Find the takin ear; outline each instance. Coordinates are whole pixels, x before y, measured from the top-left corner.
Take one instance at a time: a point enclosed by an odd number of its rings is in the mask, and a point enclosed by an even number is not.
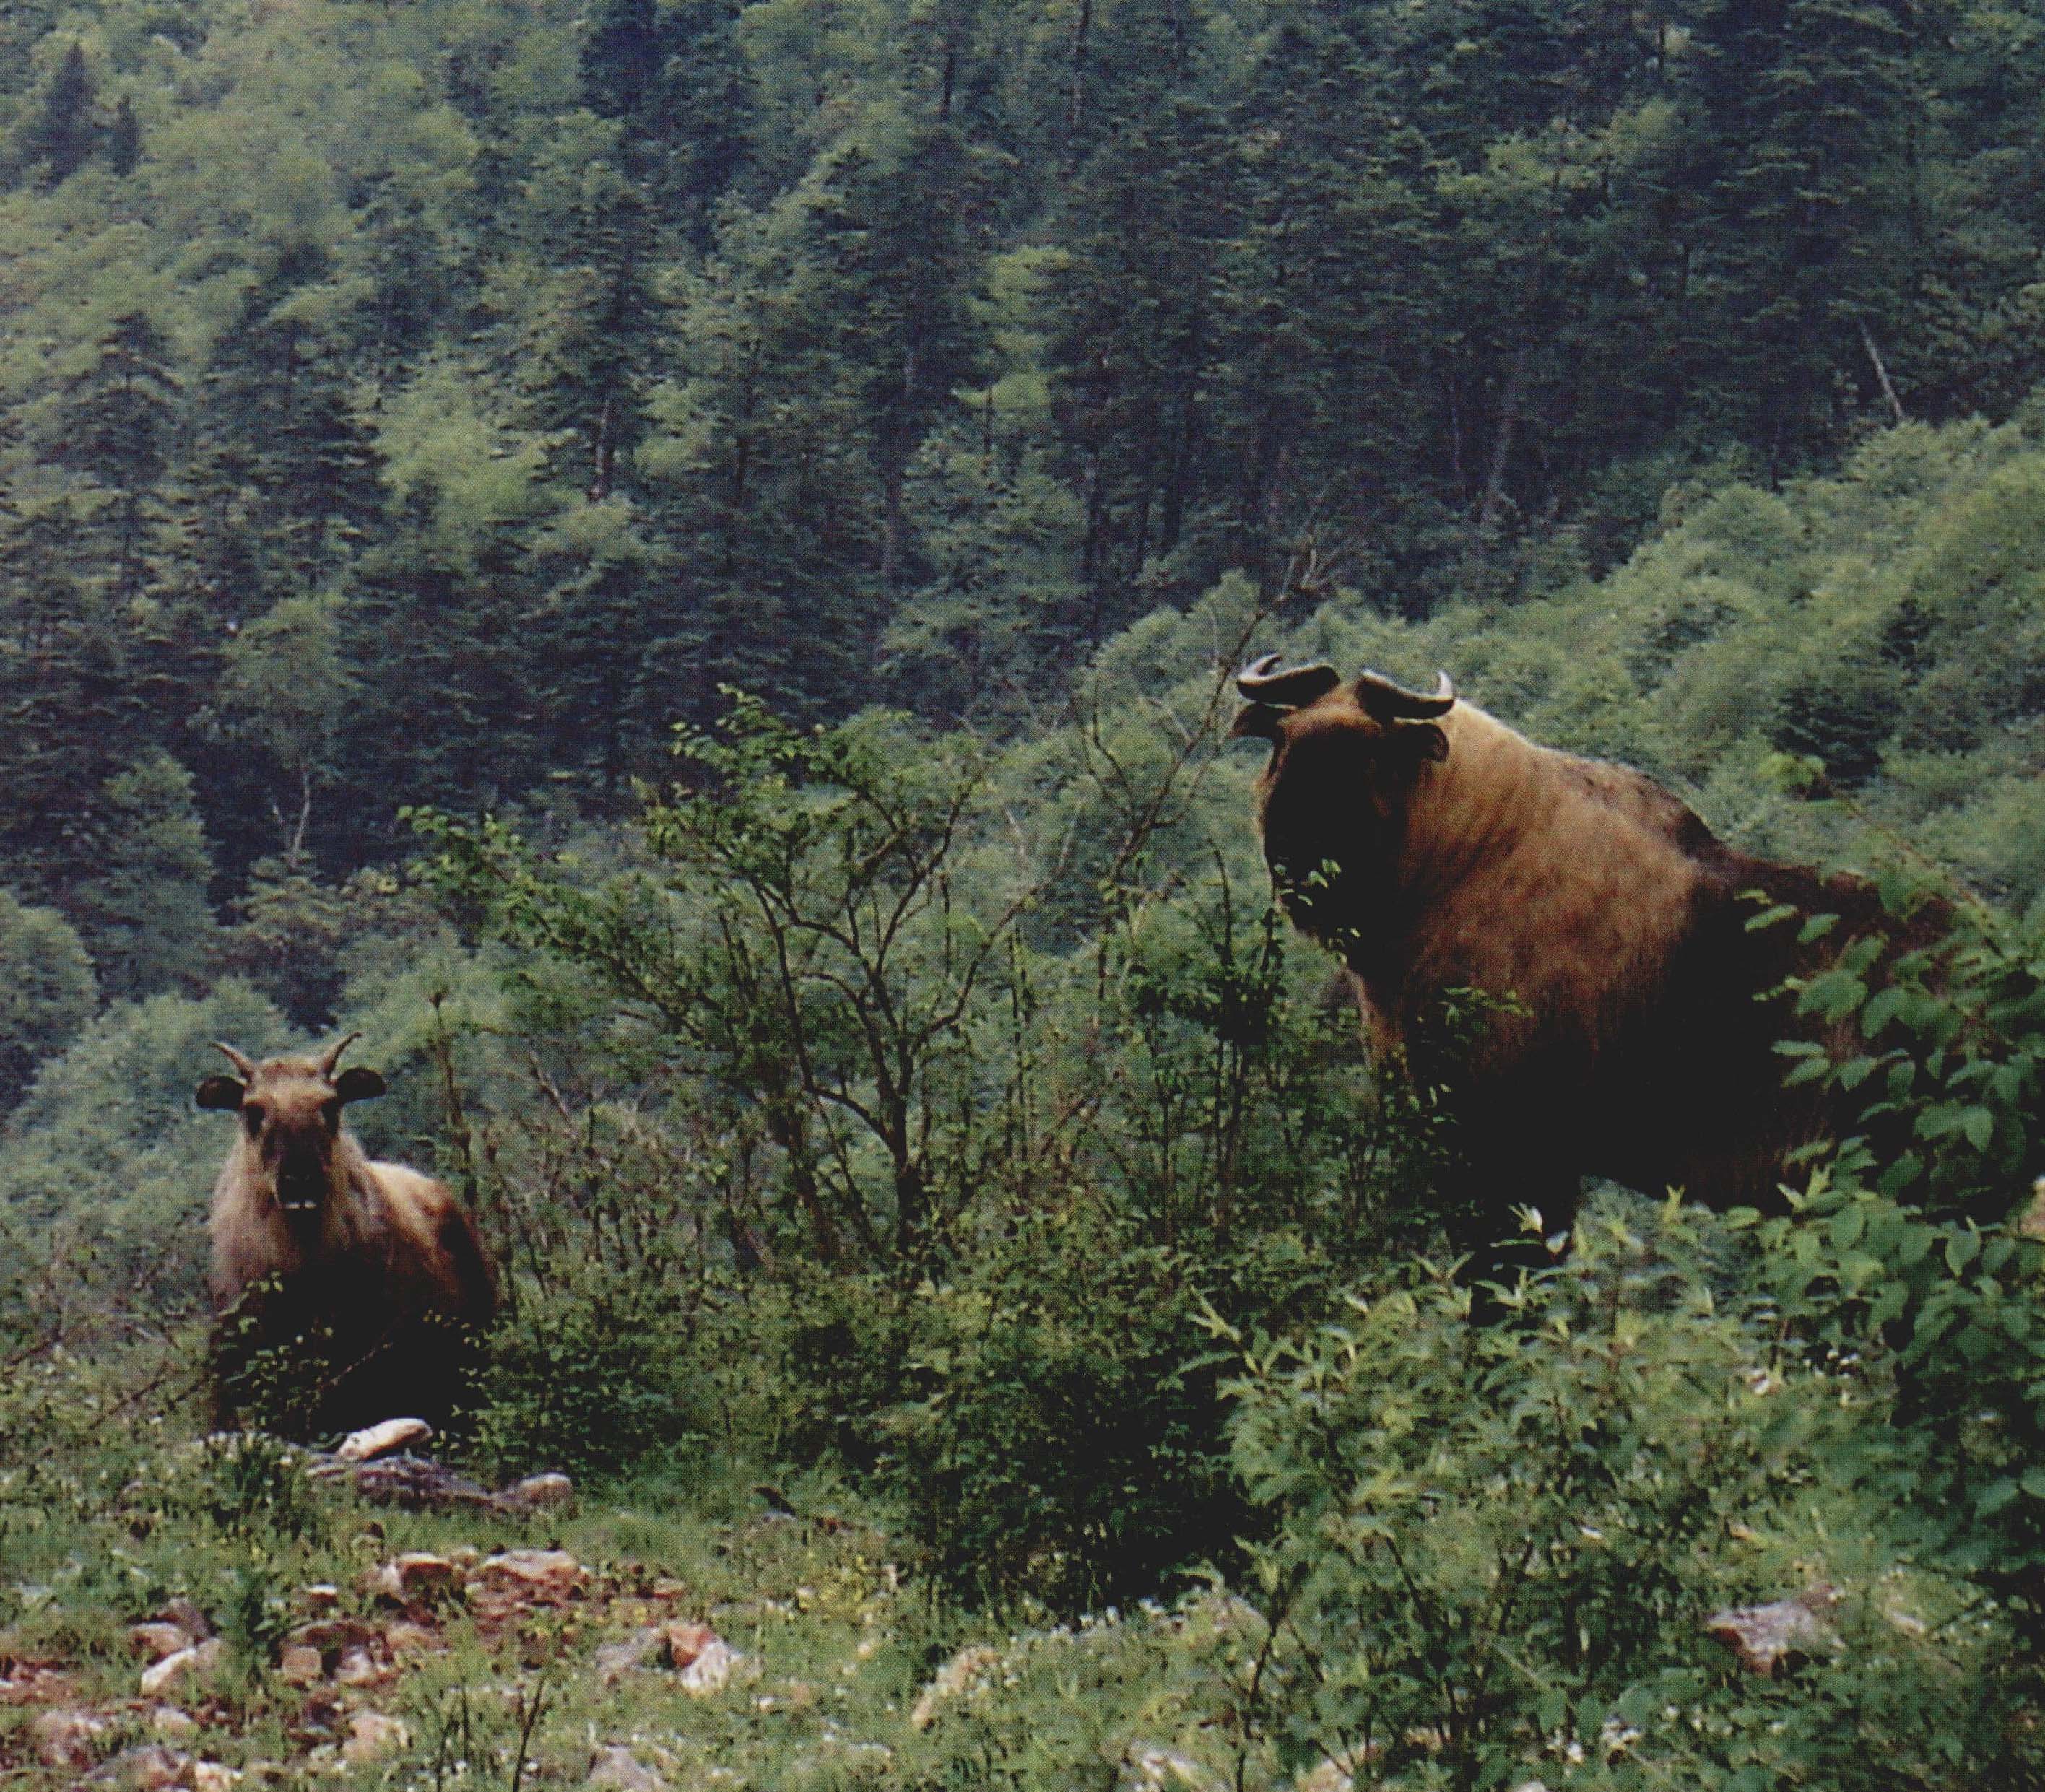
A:
[[[233,1078],[222,1075],[209,1075],[198,1084],[194,1094],[195,1103],[200,1109],[226,1111],[237,1111],[241,1106],[246,1092],[245,1084]]]
[[[1231,725],[1229,736],[1231,740],[1254,737],[1276,742],[1284,711],[1272,705],[1259,702],[1249,705],[1238,712]]]
[[[1450,744],[1445,730],[1431,722],[1414,722],[1396,725],[1392,738],[1416,765],[1421,762],[1442,763],[1450,756]]]
[[[357,1101],[380,1098],[387,1093],[385,1079],[375,1071],[360,1067],[352,1067],[341,1073],[333,1083],[337,1096],[344,1105]]]

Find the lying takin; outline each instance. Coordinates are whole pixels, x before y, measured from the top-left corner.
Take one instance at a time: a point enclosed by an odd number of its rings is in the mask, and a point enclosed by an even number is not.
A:
[[[1774,1203],[1786,1153],[1854,1127],[1854,1109],[1820,1086],[1785,1089],[1785,1059],[1773,1048],[1797,1026],[1789,998],[1760,999],[1859,934],[1897,927],[1866,883],[1751,857],[1721,843],[1681,801],[1639,771],[1542,748],[1456,695],[1446,674],[1430,696],[1369,672],[1350,683],[1326,664],[1277,671],[1273,654],[1243,671],[1234,734],[1268,740],[1272,756],[1257,785],[1257,821],[1277,892],[1294,924],[1341,955],[1353,975],[1373,1047],[1404,1054],[1416,1079],[1449,1090],[1460,1121],[1462,1177],[1446,1199],[1458,1247],[1477,1252],[1480,1274],[1534,1254],[1494,1249],[1520,1204],[1538,1208],[1548,1232],[1567,1230],[1585,1175],[1602,1175],[1654,1194],[1673,1186],[1715,1206]],[[1757,890],[1770,903],[1841,917],[1829,937],[1805,946],[1796,925],[1752,929]],[[1454,1040],[1439,1022],[1447,993],[1480,990],[1499,1004],[1473,1033]]]
[[[353,1033],[322,1055],[252,1060],[230,1045],[218,1045],[238,1074],[207,1076],[196,1089],[198,1106],[237,1115],[237,1136],[214,1189],[210,1217],[218,1424],[230,1426],[246,1409],[276,1429],[310,1437],[406,1413],[443,1423],[460,1402],[478,1332],[493,1317],[496,1292],[488,1263],[468,1216],[442,1184],[402,1164],[372,1161],[341,1120],[345,1105],[384,1094],[383,1079],[368,1068],[335,1069]]]

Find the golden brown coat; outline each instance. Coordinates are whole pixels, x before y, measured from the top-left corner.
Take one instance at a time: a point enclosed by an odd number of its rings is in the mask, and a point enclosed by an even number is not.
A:
[[[1776,1044],[1795,1025],[1786,1000],[1766,996],[1854,933],[1890,925],[1867,885],[1743,855],[1725,845],[1679,800],[1637,771],[1543,748],[1454,694],[1446,678],[1431,697],[1370,675],[1346,683],[1327,667],[1273,674],[1267,660],[1246,671],[1237,732],[1269,740],[1273,754],[1257,786],[1257,821],[1280,898],[1298,925],[1340,953],[1356,979],[1369,1034],[1380,1048],[1405,1052],[1417,1075],[1457,1094],[1468,1179],[1451,1204],[1473,1215],[1460,1243],[1481,1248],[1508,1228],[1513,1206],[1536,1206],[1550,1231],[1567,1226],[1585,1174],[1605,1175],[1654,1193],[1674,1185],[1714,1205],[1774,1202],[1786,1152],[1852,1124],[1853,1111],[1818,1090],[1785,1091]],[[1799,947],[1794,926],[1751,929],[1759,890],[1769,902],[1840,914],[1843,925],[1823,946]],[[1445,994],[1466,988],[1510,1002],[1473,1040],[1452,1043],[1438,1024]]]
[[[260,1406],[272,1422],[311,1436],[403,1413],[444,1420],[459,1399],[475,1332],[493,1317],[495,1291],[486,1257],[469,1217],[443,1184],[405,1165],[371,1160],[340,1120],[345,1103],[383,1094],[382,1078],[360,1067],[334,1074],[345,1040],[324,1055],[252,1060],[223,1045],[240,1075],[207,1077],[196,1091],[198,1105],[236,1114],[236,1137],[214,1186],[209,1217],[221,1422],[231,1422],[245,1406]]]

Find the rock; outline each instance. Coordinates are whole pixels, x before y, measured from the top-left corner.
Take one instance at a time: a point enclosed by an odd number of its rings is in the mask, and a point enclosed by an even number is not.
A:
[[[295,1627],[284,1638],[287,1645],[309,1647],[325,1654],[370,1646],[379,1635],[375,1627],[365,1620],[352,1617],[322,1618]]]
[[[192,1642],[202,1641],[214,1635],[214,1627],[202,1611],[189,1598],[178,1597],[168,1602],[160,1615],[164,1621],[176,1625]]]
[[[721,1641],[716,1632],[707,1624],[675,1623],[659,1628],[656,1633],[668,1666],[681,1671],[689,1667],[709,1647]]]
[[[503,1489],[497,1497],[501,1502],[516,1510],[535,1511],[564,1507],[574,1502],[574,1486],[568,1476],[555,1471],[526,1477]]]
[[[0,1708],[36,1704],[55,1705],[75,1696],[77,1690],[71,1675],[47,1663],[13,1663],[9,1673],[0,1675]]]
[[[359,1711],[350,1718],[350,1735],[340,1748],[342,1759],[352,1764],[361,1764],[376,1760],[409,1746],[410,1736],[407,1727],[400,1721],[373,1711]]]
[[[613,1789],[613,1792],[666,1792],[667,1781],[639,1763],[629,1749],[618,1744],[599,1747],[585,1782],[587,1786]]]
[[[501,1592],[514,1591],[536,1599],[564,1600],[579,1594],[587,1583],[588,1572],[572,1555],[560,1550],[514,1550],[499,1552],[483,1559],[477,1571],[487,1586]]]
[[[666,1645],[668,1627],[652,1626],[637,1630],[625,1638],[599,1647],[594,1653],[594,1661],[600,1679],[607,1685],[614,1684],[626,1674],[648,1665]]]
[[[721,1690],[730,1682],[734,1670],[744,1658],[722,1640],[714,1636],[679,1674],[678,1682],[685,1690],[696,1696],[706,1696]]]
[[[941,1705],[973,1687],[982,1675],[1000,1663],[1000,1652],[988,1645],[974,1644],[959,1650],[923,1690],[911,1713],[911,1725],[919,1729],[926,1729],[936,1721]]]
[[[194,1763],[191,1768],[191,1785],[194,1792],[225,1792],[244,1779],[243,1771],[215,1763],[201,1760]]]
[[[324,1479],[344,1479],[358,1496],[367,1500],[422,1509],[475,1508],[493,1511],[504,1509],[501,1499],[477,1482],[428,1459],[401,1453],[355,1464],[330,1459],[321,1466]]]
[[[225,1644],[217,1638],[187,1647],[165,1657],[145,1671],[141,1677],[140,1690],[144,1697],[155,1697],[187,1677],[204,1677],[215,1671],[225,1656]]]
[[[79,1768],[89,1767],[97,1755],[97,1742],[111,1729],[108,1720],[94,1713],[75,1709],[54,1709],[40,1713],[29,1727],[38,1759],[48,1767]]]
[[[331,1612],[337,1607],[341,1598],[339,1588],[332,1583],[314,1583],[300,1590],[299,1599],[305,1609],[315,1615],[322,1615]]]
[[[277,1671],[279,1679],[290,1686],[306,1687],[318,1684],[325,1672],[321,1650],[309,1644],[287,1643],[281,1648]]]
[[[394,1656],[435,1651],[441,1647],[439,1632],[429,1625],[402,1619],[395,1620],[384,1632],[384,1644]]]
[[[191,1764],[190,1756],[160,1744],[145,1744],[125,1751],[88,1775],[83,1784],[121,1788],[122,1792],[161,1792],[161,1789],[179,1786],[185,1779]]]
[[[167,1705],[158,1706],[150,1715],[150,1725],[152,1733],[166,1742],[187,1740],[198,1733],[200,1727],[196,1719],[179,1707]]]
[[[1703,1623],[1706,1633],[1729,1644],[1743,1667],[1753,1673],[1771,1677],[1793,1656],[1807,1654],[1830,1640],[1833,1633],[1823,1616],[1839,1599],[1836,1590],[1821,1582],[1792,1598],[1762,1605],[1731,1609],[1712,1614]]]
[[[356,1648],[344,1652],[334,1673],[337,1684],[360,1688],[382,1684],[396,1677],[395,1668],[379,1663],[368,1648]]]
[[[189,1647],[198,1640],[174,1623],[150,1622],[130,1625],[126,1632],[131,1653],[152,1663]]]
[[[369,1578],[368,1590],[372,1595],[404,1605],[429,1599],[453,1590],[460,1583],[460,1571],[456,1563],[447,1556],[419,1551],[403,1554],[376,1568]]]
[[[349,1435],[333,1453],[342,1463],[357,1463],[387,1455],[431,1438],[433,1428],[422,1419],[413,1417],[393,1418]]]

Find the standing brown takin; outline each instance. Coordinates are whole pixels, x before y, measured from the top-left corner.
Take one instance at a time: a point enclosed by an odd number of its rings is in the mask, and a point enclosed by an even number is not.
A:
[[[1678,799],[1638,771],[1543,748],[1457,696],[1444,673],[1434,694],[1419,694],[1369,671],[1348,683],[1327,664],[1277,671],[1273,654],[1243,670],[1234,733],[1271,743],[1255,800],[1265,856],[1281,902],[1296,925],[1340,955],[1353,975],[1373,1046],[1404,1054],[1416,1079],[1446,1090],[1459,1121],[1461,1175],[1444,1194],[1457,1247],[1476,1252],[1479,1274],[1534,1254],[1493,1250],[1520,1204],[1539,1209],[1546,1231],[1567,1230],[1585,1175],[1603,1175],[1655,1194],[1672,1185],[1711,1205],[1774,1204],[1786,1152],[1854,1126],[1855,1107],[1818,1086],[1785,1089],[1785,1061],[1773,1048],[1797,1026],[1783,980],[1814,969],[1850,936],[1896,926],[1867,883],[1749,856],[1724,844]],[[1840,917],[1824,941],[1802,945],[1797,926],[1752,927],[1758,890],[1770,903]],[[1452,1040],[1439,1021],[1446,995],[1468,989],[1502,1003],[1472,1036]]]
[[[496,1294],[488,1263],[469,1217],[442,1184],[402,1164],[372,1161],[341,1121],[345,1105],[385,1093],[383,1077],[363,1067],[335,1071],[352,1033],[320,1056],[272,1057],[257,1063],[230,1045],[218,1045],[238,1075],[206,1076],[195,1091],[198,1106],[237,1114],[237,1136],[214,1189],[210,1215],[218,1421],[227,1426],[245,1409],[259,1411],[274,1427],[308,1437],[406,1414],[443,1421],[460,1403],[479,1330],[493,1317]]]

